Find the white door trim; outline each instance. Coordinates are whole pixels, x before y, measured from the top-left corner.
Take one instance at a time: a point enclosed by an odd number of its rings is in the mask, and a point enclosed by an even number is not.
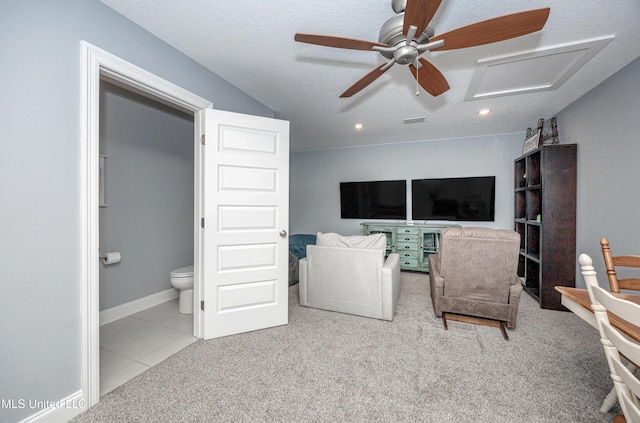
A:
[[[200,203],[201,193],[200,172],[201,168],[200,141],[203,130],[203,110],[214,106],[211,102],[82,40],[82,132],[81,155],[82,209],[82,272],[81,301],[82,335],[81,339],[82,363],[81,387],[84,407],[82,411],[99,402],[100,397],[99,352],[99,223],[98,213],[99,187],[98,163],[99,145],[99,89],[101,77],[106,78],[111,82],[194,114],[194,143],[195,147],[194,196],[194,268],[199,270],[200,233],[199,224],[202,211]],[[194,307],[194,336],[202,337],[202,314],[199,307]],[[197,270],[194,285],[194,304],[200,304],[201,284]]]

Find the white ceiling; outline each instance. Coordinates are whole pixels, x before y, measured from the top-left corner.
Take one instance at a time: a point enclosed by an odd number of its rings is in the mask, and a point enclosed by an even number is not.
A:
[[[543,31],[490,45],[439,52],[427,52],[424,56],[442,72],[451,86],[450,90],[436,98],[423,91],[415,97],[416,83],[406,66],[395,65],[380,78],[352,98],[338,98],[343,91],[387,59],[375,52],[337,49],[294,42],[295,32],[340,36],[377,42],[380,26],[394,14],[390,0],[276,0],[268,1],[246,0],[223,1],[207,0],[100,0],[104,3],[236,86],[274,111],[277,117],[291,122],[291,151],[304,151],[351,146],[522,132],[528,127],[536,126],[538,118],[553,116],[640,55],[640,2],[636,0],[573,0],[454,0],[444,1],[430,24],[436,35],[479,21],[511,13],[546,7],[552,10]],[[607,36],[616,36],[561,86],[537,92],[464,101],[480,60],[485,67],[497,57],[534,53]],[[549,64],[548,56],[546,61],[530,60],[526,72],[537,72],[536,67]],[[425,123],[405,124],[402,119],[426,116]],[[483,118],[476,113],[482,108],[490,108],[492,112]],[[354,131],[355,122],[363,122],[365,129]]]

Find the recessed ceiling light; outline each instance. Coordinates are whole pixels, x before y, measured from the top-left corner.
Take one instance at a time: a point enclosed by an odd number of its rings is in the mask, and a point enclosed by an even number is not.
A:
[[[478,112],[479,115],[486,115],[490,113],[491,109],[487,108],[483,109],[480,109]]]
[[[361,123],[356,123],[354,126],[354,127],[356,130],[360,130],[362,129],[364,125]]]

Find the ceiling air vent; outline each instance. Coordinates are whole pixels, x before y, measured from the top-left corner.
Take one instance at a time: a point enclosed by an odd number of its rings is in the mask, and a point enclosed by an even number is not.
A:
[[[403,123],[406,124],[422,123],[426,122],[426,116],[423,116],[419,117],[407,118],[403,119]]]

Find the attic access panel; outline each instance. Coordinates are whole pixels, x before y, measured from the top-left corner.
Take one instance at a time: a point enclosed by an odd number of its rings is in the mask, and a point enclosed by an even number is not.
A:
[[[510,95],[557,89],[612,40],[615,36],[609,36],[545,48],[537,49],[532,51],[489,59],[479,60],[465,99],[467,101]]]

